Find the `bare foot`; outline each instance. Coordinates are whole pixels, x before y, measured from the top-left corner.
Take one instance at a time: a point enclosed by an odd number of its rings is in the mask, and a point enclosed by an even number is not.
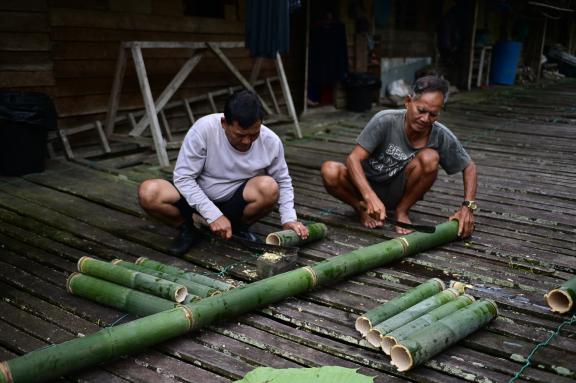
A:
[[[403,223],[412,223],[407,213],[397,211],[395,217],[396,220]],[[404,228],[397,226],[395,228],[396,233],[403,235],[409,234],[413,232],[413,230]]]
[[[379,227],[383,225],[383,222],[375,219],[373,218],[364,211],[361,211],[357,213],[359,213],[360,219],[363,225],[368,228],[374,228]]]

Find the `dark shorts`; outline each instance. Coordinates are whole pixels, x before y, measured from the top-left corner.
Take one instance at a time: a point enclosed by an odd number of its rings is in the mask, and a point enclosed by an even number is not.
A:
[[[368,179],[369,184],[384,204],[388,214],[394,214],[394,212],[398,203],[404,194],[406,177],[404,168],[399,173],[392,178],[384,182],[378,182]]]
[[[234,231],[238,230],[242,225],[241,218],[242,218],[244,209],[248,204],[243,197],[243,192],[248,181],[245,181],[234,193],[230,199],[216,203],[215,204],[220,210],[230,221]],[[188,221],[192,219],[192,214],[196,212],[187,202],[185,198],[180,193],[180,199],[174,204],[178,209],[183,217]]]

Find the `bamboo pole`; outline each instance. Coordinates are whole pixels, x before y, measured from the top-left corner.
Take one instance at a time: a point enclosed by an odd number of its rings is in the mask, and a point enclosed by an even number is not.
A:
[[[178,302],[182,302],[186,298],[187,290],[184,286],[146,274],[131,270],[106,262],[84,256],[78,262],[78,270],[83,273],[128,287]]]
[[[545,295],[545,299],[553,312],[564,313],[571,311],[574,307],[574,302],[576,299],[576,277],[575,277],[565,282],[559,287],[550,291]]]
[[[431,311],[455,299],[460,295],[457,289],[449,288],[421,301],[390,318],[378,324],[371,329],[366,336],[366,340],[375,347],[380,347],[383,337],[388,333],[406,324]]]
[[[494,301],[488,299],[484,299],[475,302],[445,317],[425,328],[412,334],[409,338],[405,339],[392,347],[391,352],[392,364],[396,366],[399,372],[406,371],[424,362],[446,348],[457,342],[485,325],[497,316],[497,307]]]
[[[136,260],[135,264],[143,266],[147,268],[169,274],[207,286],[215,288],[219,290],[228,290],[234,287],[232,285],[210,277],[195,273],[186,271],[177,267],[163,264],[145,257],[141,257]]]
[[[266,243],[269,244],[283,246],[296,246],[307,243],[323,239],[327,233],[327,226],[322,223],[314,223],[307,226],[309,234],[306,240],[302,240],[293,230],[284,230],[276,232],[270,233],[266,238]]]
[[[147,316],[164,310],[168,310],[175,307],[176,303],[172,301],[142,292],[110,282],[87,275],[78,273],[74,273],[67,279],[67,290],[71,293],[132,314],[140,316]]]
[[[188,293],[201,297],[207,297],[212,295],[216,295],[222,293],[218,289],[200,284],[199,283],[155,270],[133,263],[124,261],[119,259],[114,259],[111,263],[125,268],[150,275],[182,285],[187,289]]]
[[[396,315],[423,300],[445,289],[444,283],[439,279],[433,278],[407,291],[401,295],[367,312],[358,318],[355,323],[355,328],[365,337],[373,327],[373,326],[390,318]]]
[[[445,304],[414,320],[390,332],[383,337],[380,345],[383,351],[388,355],[390,355],[390,350],[394,345],[407,338],[417,331],[422,329],[450,314],[474,302],[476,300],[471,296],[466,294],[461,296],[454,300]]]
[[[0,364],[0,383],[27,383],[44,381],[124,355],[134,352],[221,320],[234,317],[329,283],[381,266],[430,248],[438,246],[457,239],[458,221],[450,221],[437,226],[436,232],[432,234],[414,233],[378,244],[337,256],[312,266],[307,266],[252,283],[175,309],[161,312],[124,324],[107,328],[97,333],[46,348],[42,348]]]

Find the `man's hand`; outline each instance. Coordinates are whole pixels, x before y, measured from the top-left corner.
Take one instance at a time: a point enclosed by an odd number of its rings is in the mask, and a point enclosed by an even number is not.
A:
[[[451,220],[457,219],[459,223],[458,236],[461,238],[465,238],[470,236],[474,230],[475,225],[474,220],[474,215],[468,207],[462,206],[456,213],[449,218]]]
[[[365,205],[367,214],[374,219],[381,222],[385,220],[386,214],[386,210],[385,206],[377,195],[373,194],[375,195],[370,197],[364,200]]]
[[[284,224],[283,225],[283,229],[288,230],[292,230],[296,232],[299,237],[303,240],[307,239],[309,234],[308,229],[303,223],[296,221],[291,221],[293,222],[288,222]]]
[[[232,237],[232,228],[231,224],[229,220],[226,216],[223,215],[214,221],[209,225],[211,231],[219,236],[223,239],[227,240]]]

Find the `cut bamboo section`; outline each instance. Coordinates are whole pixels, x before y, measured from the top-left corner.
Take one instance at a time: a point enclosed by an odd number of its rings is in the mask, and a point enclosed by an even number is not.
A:
[[[459,296],[459,291],[453,288],[449,288],[421,301],[414,305],[388,319],[378,324],[371,329],[366,336],[366,340],[375,347],[380,347],[383,337],[388,333],[406,324],[431,311],[455,299]]]
[[[157,312],[171,309],[175,307],[176,303],[172,301],[142,292],[110,282],[87,275],[78,273],[74,273],[67,279],[67,290],[73,294],[138,316],[145,316],[157,313]]]
[[[84,256],[78,262],[78,270],[82,273],[106,280],[124,286],[165,298],[180,303],[186,298],[187,293],[187,289],[182,285],[169,281],[146,274],[131,270],[106,262]]]
[[[576,299],[576,277],[565,282],[558,288],[552,290],[545,295],[545,299],[553,312],[562,313],[560,314],[566,313],[570,311],[574,308],[574,302]]]
[[[391,300],[367,312],[358,318],[355,323],[355,328],[365,337],[373,327],[373,326],[394,316],[423,300],[432,296],[445,289],[444,283],[440,279],[434,278],[421,284],[414,288],[410,289],[398,297]]]
[[[446,348],[454,344],[470,334],[484,326],[497,316],[497,307],[495,301],[484,299],[475,302],[445,317],[425,328],[412,334],[409,338],[405,339],[392,347],[391,352],[392,364],[396,366],[399,372],[407,371],[416,366],[426,361]]]
[[[0,364],[0,382],[27,383],[45,381],[127,354],[134,352],[202,327],[213,324],[220,320],[232,318],[312,289],[386,264],[457,239],[458,221],[450,221],[437,226],[436,232],[432,234],[414,233],[334,257],[313,266],[307,266],[246,285],[212,297],[171,310],[165,311],[138,319],[132,322],[107,328],[94,334],[49,347],[39,349]]]
[[[114,259],[111,263],[125,268],[150,275],[182,285],[187,289],[188,293],[201,297],[206,297],[219,294],[222,292],[215,288],[204,285],[193,281],[155,270],[133,263],[117,259]]]
[[[266,243],[279,246],[297,246],[308,243],[323,239],[326,235],[328,230],[326,225],[322,223],[314,223],[307,226],[309,233],[307,239],[303,240],[292,230],[284,230],[276,232],[270,233],[266,238]]]
[[[471,296],[466,294],[461,296],[454,300],[445,304],[394,330],[387,334],[383,337],[380,345],[385,354],[390,355],[391,348],[396,344],[405,339],[406,339],[416,332],[462,308],[474,302],[476,300]]]
[[[192,281],[197,283],[224,291],[231,289],[232,285],[210,277],[195,273],[186,271],[177,267],[163,264],[145,257],[141,257],[136,260],[135,264],[143,266],[150,269],[158,271]]]

